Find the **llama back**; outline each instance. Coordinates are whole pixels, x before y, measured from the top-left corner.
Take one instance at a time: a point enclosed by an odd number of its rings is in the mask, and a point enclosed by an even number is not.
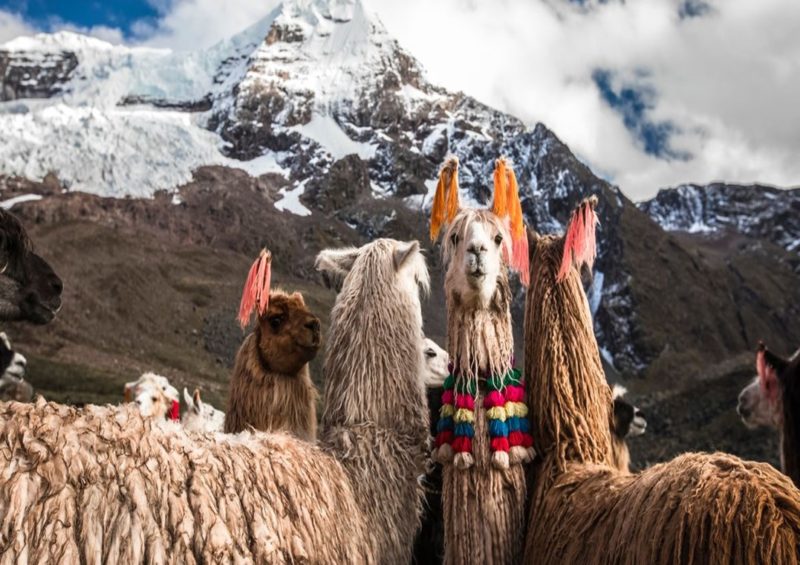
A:
[[[82,411],[41,400],[33,405],[10,403],[0,407],[0,562],[77,562],[82,560],[127,563],[156,562],[222,562],[227,561],[340,563],[372,562],[365,528],[346,477],[339,463],[318,449],[284,434],[188,435],[177,425],[144,420],[134,408],[88,407]]]

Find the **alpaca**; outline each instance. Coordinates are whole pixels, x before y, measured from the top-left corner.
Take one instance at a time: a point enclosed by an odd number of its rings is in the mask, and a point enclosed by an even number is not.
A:
[[[124,402],[134,402],[143,416],[161,419],[168,418],[176,422],[180,417],[180,410],[179,395],[177,389],[171,385],[166,377],[150,372],[145,372],[137,380],[124,384]]]
[[[766,464],[749,462],[724,454],[686,454],[631,476],[613,468],[610,432],[612,391],[606,383],[587,300],[580,278],[580,268],[594,260],[595,198],[582,202],[572,217],[566,237],[542,236],[529,232],[531,282],[526,299],[525,336],[525,376],[529,381],[528,394],[532,428],[539,457],[534,465],[525,556],[525,563],[683,563],[797,563],[800,537],[800,493],[788,479]]]
[[[511,295],[505,261],[518,267],[518,233],[524,234],[515,178],[509,165],[503,158],[496,162],[493,210],[458,209],[457,159],[451,158],[443,165],[432,214],[432,237],[444,225],[442,251],[445,268],[445,292],[448,327],[448,351],[451,357],[452,373],[445,385],[437,430],[435,458],[443,465],[442,501],[444,513],[445,563],[515,563],[519,561],[524,537],[526,488],[525,472],[521,464],[532,459],[531,443],[527,441],[527,408],[523,403],[523,384],[513,366],[513,340],[510,309]],[[518,213],[519,225],[505,220],[506,208]]]
[[[12,400],[24,402],[28,402],[32,400],[33,396],[33,387],[23,379],[26,373],[27,359],[13,349],[9,339],[5,332],[0,332],[0,376],[0,400]]]
[[[0,321],[26,321],[36,324],[46,324],[52,320],[61,307],[62,282],[47,262],[34,252],[29,238],[23,226],[13,214],[0,209]]]
[[[800,425],[796,416],[800,407],[800,391],[795,383],[800,379],[800,349],[788,359],[784,359],[768,350],[763,343],[759,343],[756,361],[757,373],[756,380],[745,388],[740,395],[737,410],[748,427],[769,426],[776,428],[780,435],[781,467],[784,473],[790,477],[796,486],[800,486]]]
[[[611,431],[612,447],[612,465],[622,472],[630,472],[630,453],[626,442],[627,438],[640,436],[645,433],[647,423],[643,413],[640,409],[626,401],[623,397],[627,391],[624,387],[615,384],[612,389],[613,407],[613,423]]]
[[[191,434],[173,423],[145,418],[133,407],[88,406],[81,410],[40,400],[34,404],[0,404],[0,562],[117,562],[400,563],[409,561],[414,532],[418,526],[421,495],[418,479],[426,467],[425,439],[428,425],[420,374],[423,363],[419,285],[426,286],[427,270],[418,245],[379,239],[359,249],[321,253],[316,264],[344,275],[343,289],[334,306],[325,365],[326,389],[320,441],[318,446],[285,433]]]
[[[202,401],[199,390],[195,389],[193,395],[189,395],[188,390],[184,387],[183,392],[184,400],[187,406],[187,410],[181,417],[181,423],[186,430],[191,432],[204,433],[222,432],[224,427],[225,413]]]

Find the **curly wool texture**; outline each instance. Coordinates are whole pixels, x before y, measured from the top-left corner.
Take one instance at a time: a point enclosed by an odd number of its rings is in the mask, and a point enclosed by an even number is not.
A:
[[[457,469],[452,462],[443,466],[443,500],[445,531],[445,564],[483,563],[492,564],[519,563],[524,538],[526,485],[523,465],[512,465],[506,470],[492,466],[486,412],[483,403],[484,393],[479,390],[475,398],[476,412],[472,450],[474,463],[469,469]],[[501,374],[508,370],[513,350],[510,309],[510,291],[506,271],[504,267],[497,282],[497,289],[487,309],[464,305],[454,291],[449,270],[445,280],[448,320],[448,350],[459,371],[468,378],[477,379],[480,368],[490,368],[492,373]],[[444,241],[448,242],[451,231],[463,232],[468,221],[498,221],[489,212],[463,211],[449,228]],[[448,257],[454,252],[446,242],[443,252]]]
[[[531,284],[526,301],[525,376],[529,381],[528,396],[536,447],[541,457],[535,467],[524,562],[533,564],[594,563],[638,564],[643,563],[681,564],[718,563],[797,563],[800,538],[800,493],[789,480],[767,464],[747,462],[726,454],[687,454],[632,476],[612,467],[610,432],[611,392],[604,379],[588,306],[577,268],[571,267],[563,283],[555,282],[562,257],[563,238],[532,236]]]
[[[89,406],[81,410],[39,400],[34,404],[8,403],[0,406],[0,563],[70,563],[87,562],[132,563],[227,563],[245,561],[267,563],[374,563],[367,541],[371,535],[364,522],[341,464],[321,450],[285,434],[187,434],[179,425],[143,419],[134,407]]]

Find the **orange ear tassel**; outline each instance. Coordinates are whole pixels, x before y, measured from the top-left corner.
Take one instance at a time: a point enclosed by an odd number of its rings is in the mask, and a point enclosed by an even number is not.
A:
[[[592,268],[596,255],[596,242],[595,233],[598,220],[594,209],[597,203],[597,197],[593,196],[581,202],[572,215],[565,238],[562,260],[557,279],[560,283],[566,278],[572,265],[579,267],[584,264]]]
[[[243,290],[237,319],[243,330],[249,323],[253,310],[260,316],[268,310],[271,276],[271,252],[263,248],[259,256],[250,268]]]
[[[436,240],[442,227],[453,220],[458,212],[459,206],[458,183],[457,177],[458,167],[458,159],[455,157],[450,157],[442,167],[440,173],[431,213],[431,217],[430,236],[432,241]]]
[[[492,212],[500,218],[508,217],[510,234],[512,238],[510,253],[505,258],[510,267],[518,272],[523,285],[528,286],[529,280],[529,269],[528,246],[517,181],[513,169],[505,158],[502,157],[496,160],[494,174],[494,194]]]
[[[508,176],[506,170],[506,162],[504,158],[496,160],[494,175],[494,194],[492,211],[496,215],[501,218],[505,217],[508,212]]]

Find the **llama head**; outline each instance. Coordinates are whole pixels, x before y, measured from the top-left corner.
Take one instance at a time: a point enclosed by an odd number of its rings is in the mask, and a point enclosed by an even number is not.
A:
[[[423,353],[425,357],[425,362],[424,383],[426,387],[441,387],[449,373],[448,367],[449,361],[449,357],[448,353],[432,340],[425,337]]]
[[[171,385],[166,377],[150,372],[142,374],[136,381],[126,383],[124,390],[125,400],[135,402],[143,416],[161,419],[169,417],[176,419],[174,408],[179,402],[179,397],[177,389]]]
[[[187,409],[181,418],[181,423],[187,431],[194,432],[221,432],[224,426],[225,414],[211,405],[202,401],[200,392],[197,388],[191,396],[185,387],[183,393],[184,399]]]
[[[613,418],[614,424],[612,430],[615,435],[620,439],[624,439],[639,436],[645,433],[647,424],[644,414],[640,409],[627,401],[623,398],[627,391],[625,388],[619,385],[614,385],[612,390],[613,404]]]
[[[0,372],[0,398],[8,399],[26,402],[32,400],[33,394],[33,389],[24,379],[27,363],[25,357],[14,350],[5,332],[0,332]]]
[[[466,306],[472,305],[481,309],[488,308],[499,289],[507,289],[508,284],[505,264],[519,271],[523,283],[527,285],[528,265],[528,255],[527,242],[516,178],[511,166],[505,158],[498,159],[495,164],[494,179],[494,196],[492,208],[484,210],[460,209],[458,201],[458,159],[452,156],[445,163],[441,170],[431,214],[431,238],[435,240],[445,227],[442,248],[443,258],[447,269],[445,285],[449,293]]]
[[[291,293],[276,290],[270,293],[268,306],[265,312],[259,316],[256,336],[261,359],[269,370],[285,375],[295,375],[310,361],[316,356],[321,344],[321,328],[319,319],[309,311],[301,294],[297,292]]]
[[[526,297],[524,375],[529,384],[528,393],[532,429],[537,450],[552,453],[559,468],[564,468],[567,462],[609,462],[611,457],[612,395],[605,378],[588,303],[581,279],[580,269],[594,258],[595,198],[589,198],[580,203],[573,214],[565,236],[529,234],[530,266],[530,284]]]
[[[797,365],[800,358],[800,350],[787,360],[770,351],[763,343],[759,343],[756,358],[756,364],[757,374],[753,379],[740,393],[738,398],[737,411],[745,425],[750,428],[763,427],[781,428],[783,418],[783,400],[784,384],[794,380],[792,376],[792,370],[797,371]]]
[[[62,282],[47,262],[34,252],[27,234],[17,218],[10,213],[0,210],[0,321],[14,321],[23,320],[38,324],[48,323],[54,318],[61,305]]]

